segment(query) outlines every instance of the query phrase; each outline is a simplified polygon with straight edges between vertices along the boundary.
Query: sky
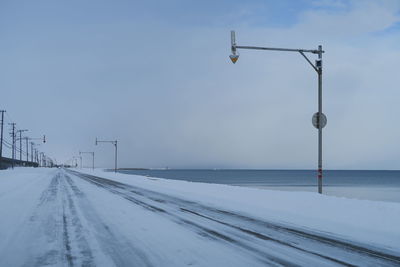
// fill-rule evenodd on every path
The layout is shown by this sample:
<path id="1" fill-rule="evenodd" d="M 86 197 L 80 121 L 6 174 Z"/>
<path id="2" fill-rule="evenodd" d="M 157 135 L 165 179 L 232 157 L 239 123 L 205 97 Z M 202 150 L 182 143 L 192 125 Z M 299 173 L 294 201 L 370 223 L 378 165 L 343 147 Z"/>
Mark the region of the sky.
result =
<path id="1" fill-rule="evenodd" d="M 311 125 L 311 117 L 317 110 L 317 74 L 299 54 L 267 51 L 241 50 L 238 62 L 234 66 L 230 61 L 230 31 L 235 30 L 238 45 L 315 49 L 323 45 L 323 111 L 329 120 L 323 132 L 323 167 L 329 169 L 400 169 L 400 126 L 396 123 L 400 112 L 399 68 L 400 56 L 400 0 L 290 0 L 208 1 L 172 0 L 168 1 L 100 0 L 73 1 L 50 0 L 25 1 L 0 0 L 0 109 L 7 110 L 5 129 L 8 140 L 9 122 L 16 122 L 19 129 L 28 129 L 28 136 L 37 137 L 46 134 L 47 142 L 37 147 L 59 163 L 65 162 L 82 151 L 95 151 L 97 167 L 113 167 L 114 149 L 111 144 L 95 145 L 95 137 L 104 140 L 118 140 L 119 167 L 182 168 L 233 168 L 314 169 L 317 165 L 317 130 Z M 90 165 L 90 155 L 83 155 L 83 165 Z M 315 61 L 315 55 L 309 54 L 310 60 Z"/>

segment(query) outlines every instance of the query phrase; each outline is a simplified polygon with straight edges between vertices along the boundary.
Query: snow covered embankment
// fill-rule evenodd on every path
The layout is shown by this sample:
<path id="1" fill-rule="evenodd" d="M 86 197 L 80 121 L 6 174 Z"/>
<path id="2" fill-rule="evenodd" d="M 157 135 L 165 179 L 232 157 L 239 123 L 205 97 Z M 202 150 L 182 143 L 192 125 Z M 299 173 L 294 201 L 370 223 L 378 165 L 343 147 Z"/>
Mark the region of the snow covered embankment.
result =
<path id="1" fill-rule="evenodd" d="M 225 185 L 200 183 L 148 177 L 107 172 L 100 170 L 78 170 L 81 172 L 117 181 L 146 189 L 171 195 L 222 209 L 234 211 L 268 221 L 313 231 L 339 239 L 350 240 L 395 251 L 400 253 L 400 203 L 395 203 L 350 199 L 339 197 L 328 196 L 307 192 L 285 192 Z"/>

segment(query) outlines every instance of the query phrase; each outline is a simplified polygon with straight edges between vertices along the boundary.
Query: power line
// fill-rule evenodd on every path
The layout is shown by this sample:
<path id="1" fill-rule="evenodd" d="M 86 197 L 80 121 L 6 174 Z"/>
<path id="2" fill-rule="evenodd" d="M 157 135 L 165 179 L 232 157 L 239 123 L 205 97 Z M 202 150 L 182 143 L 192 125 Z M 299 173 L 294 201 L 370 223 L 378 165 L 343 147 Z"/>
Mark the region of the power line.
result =
<path id="1" fill-rule="evenodd" d="M 4 163 L 4 153 L 11 159 L 12 167 L 14 167 L 17 161 L 17 153 L 19 153 L 19 165 L 23 162 L 22 158 L 23 158 L 22 154 L 26 153 L 26 164 L 30 165 L 29 162 L 34 163 L 34 162 L 39 163 L 39 154 L 41 153 L 38 149 L 34 147 L 35 145 L 32 141 L 30 151 L 29 153 L 29 141 L 34 140 L 43 140 L 43 143 L 46 143 L 46 138 L 44 134 L 42 138 L 33 138 L 25 136 L 23 138 L 22 133 L 28 131 L 25 129 L 17 129 L 15 121 L 9 113 L 4 110 L 0 110 L 0 120 L 1 126 L 0 133 L 1 131 L 0 140 L 0 169 Z M 7 123 L 11 126 L 10 135 L 4 135 L 4 124 Z M 26 149 L 24 149 L 22 143 L 24 138 L 26 142 Z M 19 139 L 19 147 L 16 145 Z M 50 163 L 50 157 L 49 160 Z"/>

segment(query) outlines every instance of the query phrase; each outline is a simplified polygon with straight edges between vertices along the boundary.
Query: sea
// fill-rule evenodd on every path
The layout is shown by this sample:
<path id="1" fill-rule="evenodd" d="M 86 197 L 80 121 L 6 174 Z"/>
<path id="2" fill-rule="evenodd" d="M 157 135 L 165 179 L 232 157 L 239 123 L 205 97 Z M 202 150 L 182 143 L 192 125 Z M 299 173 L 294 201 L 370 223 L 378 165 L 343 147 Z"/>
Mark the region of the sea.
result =
<path id="1" fill-rule="evenodd" d="M 120 169 L 120 173 L 130 174 L 169 179 L 208 183 L 224 184 L 237 186 L 252 187 L 271 190 L 296 191 L 300 191 L 317 192 L 317 172 L 313 170 L 256 170 L 234 169 L 148 169 L 144 170 L 134 169 Z M 323 194 L 340 197 L 378 201 L 400 202 L 400 171 L 396 170 L 325 170 L 323 180 Z"/>

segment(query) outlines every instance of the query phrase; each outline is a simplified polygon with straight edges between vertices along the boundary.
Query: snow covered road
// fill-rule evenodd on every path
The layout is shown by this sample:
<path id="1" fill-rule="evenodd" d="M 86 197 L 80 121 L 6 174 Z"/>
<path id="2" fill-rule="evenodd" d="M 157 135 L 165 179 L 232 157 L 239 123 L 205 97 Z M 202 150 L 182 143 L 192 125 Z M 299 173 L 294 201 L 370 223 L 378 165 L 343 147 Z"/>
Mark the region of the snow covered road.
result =
<path id="1" fill-rule="evenodd" d="M 391 251 L 371 245 L 335 238 L 331 235 L 282 224 L 250 216 L 234 210 L 223 209 L 167 193 L 88 174 L 60 169 L 35 171 L 35 175 L 25 174 L 26 179 L 21 178 L 10 181 L 0 180 L 0 185 L 7 189 L 0 189 L 0 214 L 2 218 L 0 225 L 0 266 L 270 266 L 400 266 L 400 257 Z"/>

